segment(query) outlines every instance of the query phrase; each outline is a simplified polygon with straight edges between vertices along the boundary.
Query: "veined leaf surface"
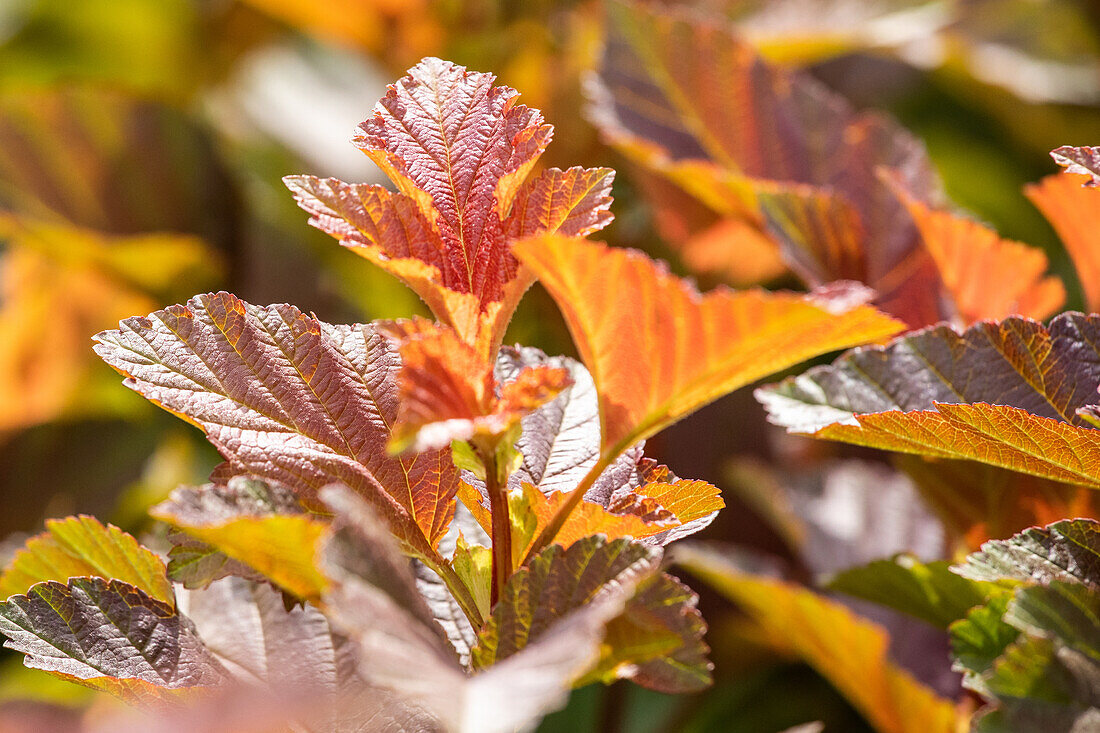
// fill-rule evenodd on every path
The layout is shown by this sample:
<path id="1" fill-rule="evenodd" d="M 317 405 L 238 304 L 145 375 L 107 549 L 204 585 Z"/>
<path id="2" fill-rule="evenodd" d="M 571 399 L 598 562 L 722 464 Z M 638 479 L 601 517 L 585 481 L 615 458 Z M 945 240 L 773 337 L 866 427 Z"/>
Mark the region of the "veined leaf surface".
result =
<path id="1" fill-rule="evenodd" d="M 118 330 L 98 334 L 97 353 L 128 378 L 126 384 L 159 405 L 201 427 L 230 464 L 231 473 L 247 474 L 293 488 L 305 502 L 314 502 L 317 489 L 334 482 L 345 483 L 373 503 L 390 522 L 391 530 L 411 553 L 431 558 L 453 515 L 457 475 L 447 450 L 427 452 L 404 458 L 391 457 L 385 452 L 398 411 L 396 377 L 400 360 L 387 339 L 370 325 L 330 326 L 287 306 L 254 307 L 225 292 L 201 296 L 142 318 L 127 319 Z"/>
<path id="2" fill-rule="evenodd" d="M 886 346 L 855 349 L 833 363 L 757 391 L 772 421 L 796 432 L 885 449 L 936 457 L 971 459 L 1049 479 L 1100 488 L 1100 436 L 1085 419 L 1100 399 L 1100 355 L 1095 348 L 1100 331 L 1100 318 L 1068 312 L 1055 318 L 1048 327 L 1028 319 L 1010 318 L 999 323 L 982 322 L 961 333 L 943 325 L 900 338 Z"/>
<path id="3" fill-rule="evenodd" d="M 901 324 L 865 305 L 835 310 L 809 296 L 787 293 L 717 290 L 704 295 L 640 253 L 613 249 L 601 244 L 555 236 L 528 239 L 516 245 L 516 254 L 532 269 L 556 300 L 599 393 L 602 445 L 614 454 L 653 434 L 713 400 L 755 380 L 819 354 L 886 337 L 900 329 Z"/>
<path id="4" fill-rule="evenodd" d="M 539 231 L 584 235 L 607 226 L 613 172 L 608 169 L 552 169 L 526 180 L 553 133 L 538 111 L 515 103 L 517 94 L 512 88 L 492 86 L 496 77 L 434 58 L 426 58 L 390 87 L 354 141 L 395 182 L 397 194 L 381 187 L 306 176 L 292 176 L 284 179 L 313 224 L 404 281 L 428 304 L 434 314 L 486 357 L 494 353 L 519 298 L 532 282 L 510 251 L 512 240 Z"/>

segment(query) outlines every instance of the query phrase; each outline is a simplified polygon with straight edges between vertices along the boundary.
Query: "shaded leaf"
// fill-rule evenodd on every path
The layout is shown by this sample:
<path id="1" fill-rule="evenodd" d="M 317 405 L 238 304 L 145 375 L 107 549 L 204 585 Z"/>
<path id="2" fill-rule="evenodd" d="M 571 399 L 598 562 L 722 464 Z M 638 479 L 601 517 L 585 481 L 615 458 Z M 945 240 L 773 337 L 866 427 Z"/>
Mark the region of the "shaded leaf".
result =
<path id="1" fill-rule="evenodd" d="M 1034 476 L 971 461 L 953 460 L 931 460 L 909 455 L 895 456 L 895 464 L 915 481 L 923 497 L 944 523 L 962 538 L 967 549 L 976 549 L 988 539 L 1007 537 L 1034 525 L 1046 525 L 1065 517 L 1079 517 L 1100 519 L 1100 493 L 1086 487 L 1039 478 Z"/>
<path id="2" fill-rule="evenodd" d="M 227 486 L 209 485 L 201 488 L 181 487 L 174 491 L 168 500 L 150 509 L 150 514 L 193 537 L 229 560 L 253 570 L 247 576 L 267 579 L 301 598 L 318 599 L 326 583 L 316 568 L 314 558 L 319 540 L 327 525 L 317 517 L 304 514 L 290 492 L 242 479 L 232 479 Z M 234 570 L 232 566 L 218 565 L 220 559 L 190 544 L 183 544 L 172 551 L 169 568 L 175 577 L 180 574 L 203 585 Z M 196 562 L 206 567 L 194 568 Z"/>
<path id="3" fill-rule="evenodd" d="M 1087 309 L 1092 312 L 1100 311 L 1100 245 L 1100 230 L 1096 213 L 1100 192 L 1094 187 L 1089 189 L 1083 185 L 1088 179 L 1066 172 L 1045 177 L 1039 182 L 1025 187 L 1025 193 L 1054 227 L 1070 255 L 1085 293 Z"/>
<path id="4" fill-rule="evenodd" d="M 305 502 L 314 502 L 318 488 L 339 481 L 361 493 L 387 517 L 394 533 L 411 553 L 430 557 L 452 518 L 457 475 L 447 451 L 434 451 L 403 458 L 391 458 L 385 451 L 397 413 L 397 355 L 387 340 L 370 325 L 330 326 L 285 305 L 262 307 L 248 305 L 228 293 L 198 296 L 185 304 L 124 321 L 118 330 L 98 334 L 96 349 L 102 358 L 128 377 L 126 384 L 156 403 L 201 427 L 229 462 L 233 473 L 248 474 L 292 488 Z"/>
<path id="5" fill-rule="evenodd" d="M 495 77 L 434 58 L 426 58 L 390 87 L 354 141 L 396 184 L 397 194 L 376 186 L 296 175 L 285 179 L 300 205 L 311 214 L 310 222 L 404 281 L 426 302 L 440 321 L 454 329 L 485 358 L 494 353 L 519 298 L 531 282 L 510 251 L 511 240 L 536 231 L 561 231 L 581 235 L 600 229 L 610 221 L 608 193 L 613 174 L 608 169 L 552 169 L 524 182 L 553 134 L 539 112 L 515 103 L 516 90 L 493 86 Z"/>
<path id="6" fill-rule="evenodd" d="M 972 553 L 955 571 L 967 578 L 982 581 L 1012 580 L 1033 583 L 1045 583 L 1055 580 L 1076 582 L 1100 589 L 1100 523 L 1093 520 L 1079 519 L 1061 521 L 1042 528 L 1030 528 L 1006 540 L 992 540 L 983 544 L 980 552 Z"/>
<path id="7" fill-rule="evenodd" d="M 987 604 L 972 608 L 965 617 L 951 624 L 949 629 L 952 653 L 956 669 L 965 673 L 964 685 L 979 692 L 988 692 L 983 680 L 996 661 L 1019 636 L 1019 630 L 1004 622 L 1003 618 L 1010 599 L 1007 593 L 992 598 Z"/>
<path id="8" fill-rule="evenodd" d="M 923 563 L 911 556 L 902 554 L 889 559 L 878 560 L 864 566 L 849 569 L 837 574 L 828 581 L 827 588 L 895 609 L 921 619 L 937 627 L 945 628 L 954 621 L 965 617 L 969 609 L 983 604 L 991 591 L 983 584 L 963 578 L 950 571 L 947 561 Z"/>
<path id="9" fill-rule="evenodd" d="M 141 590 L 120 581 L 97 578 L 73 578 L 65 585 L 51 580 L 32 587 L 27 595 L 14 596 L 0 607 L 0 630 L 10 638 L 6 645 L 26 655 L 26 666 L 63 675 L 67 678 L 98 687 L 102 678 L 118 678 L 121 682 L 105 680 L 101 688 L 124 694 L 129 680 L 166 688 L 201 687 L 215 686 L 225 680 L 225 671 L 203 647 L 189 621 L 178 615 L 170 605 L 151 598 Z"/>
<path id="10" fill-rule="evenodd" d="M 1016 592 L 1005 616 L 1006 621 L 1015 627 L 1035 636 L 1055 637 L 1062 644 L 1085 656 L 1096 669 L 1096 676 L 1100 680 L 1100 593 L 1095 586 L 1052 579 L 1048 584 L 1020 589 Z"/>
<path id="11" fill-rule="evenodd" d="M 811 298 L 794 294 L 719 290 L 704 295 L 639 253 L 618 250 L 576 239 L 546 237 L 524 241 L 516 246 L 516 254 L 534 271 L 558 303 L 584 362 L 591 372 L 600 398 L 601 438 L 605 454 L 616 455 L 635 442 L 653 434 L 709 402 L 752 381 L 821 353 L 885 337 L 898 330 L 899 324 L 865 305 L 833 312 Z"/>
<path id="12" fill-rule="evenodd" d="M 1082 185 L 1089 187 L 1094 187 L 1100 185 L 1100 147 L 1081 147 L 1063 146 L 1051 151 L 1051 156 L 1057 164 L 1065 168 L 1066 173 L 1087 175 L 1091 178 Z"/>
<path id="13" fill-rule="evenodd" d="M 962 721 L 952 702 L 941 698 L 891 663 L 887 657 L 888 637 L 880 627 L 855 615 L 846 608 L 805 589 L 787 583 L 746 574 L 727 555 L 696 545 L 678 545 L 675 561 L 702 579 L 738 605 L 768 637 L 803 659 L 834 685 L 865 717 L 877 730 L 889 732 L 900 731 L 957 731 Z"/>
<path id="14" fill-rule="evenodd" d="M 173 607 L 175 599 L 164 563 L 156 554 L 140 545 L 136 539 L 113 525 L 105 526 L 92 516 L 80 515 L 60 520 L 47 520 L 45 532 L 32 538 L 18 551 L 0 576 L 0 597 L 7 598 L 16 594 L 26 594 L 33 585 L 48 580 L 64 583 L 73 577 L 90 576 L 123 582 L 141 590 L 151 598 Z"/>
<path id="15" fill-rule="evenodd" d="M 486 670 L 468 677 L 425 609 L 409 599 L 418 598 L 416 588 L 388 534 L 373 527 L 368 508 L 353 496 L 329 494 L 325 498 L 344 502 L 339 512 L 347 524 L 322 551 L 322 564 L 335 583 L 324 598 L 328 617 L 361 647 L 360 673 L 370 682 L 400 691 L 401 695 L 432 710 L 447 730 L 469 733 L 484 731 L 506 733 L 530 724 L 547 712 L 565 703 L 570 685 L 597 663 L 605 623 L 620 613 L 635 587 L 633 581 L 607 588 L 605 593 L 547 628 L 543 637 Z"/>
<path id="16" fill-rule="evenodd" d="M 935 269 L 919 246 L 918 234 L 897 201 L 876 175 L 880 166 L 895 170 L 921 199 L 934 190 L 934 176 L 921 144 L 892 120 L 874 112 L 859 112 L 810 77 L 770 65 L 728 24 L 685 11 L 667 11 L 634 3 L 610 3 L 608 38 L 591 96 L 590 116 L 610 142 L 643 167 L 674 182 L 719 215 L 748 223 L 775 239 L 788 265 L 813 286 L 841 278 L 855 278 L 879 292 L 879 305 L 916 328 L 942 319 Z M 727 258 L 736 258 L 739 240 L 732 240 Z"/>

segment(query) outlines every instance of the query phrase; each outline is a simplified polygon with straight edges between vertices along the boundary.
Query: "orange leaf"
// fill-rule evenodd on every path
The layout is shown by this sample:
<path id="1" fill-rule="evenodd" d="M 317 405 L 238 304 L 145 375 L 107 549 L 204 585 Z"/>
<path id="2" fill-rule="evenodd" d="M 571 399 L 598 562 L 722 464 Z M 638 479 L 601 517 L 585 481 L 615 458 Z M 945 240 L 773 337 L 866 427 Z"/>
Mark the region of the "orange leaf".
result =
<path id="1" fill-rule="evenodd" d="M 799 586 L 744 573 L 732 561 L 715 550 L 695 544 L 676 548 L 676 561 L 736 603 L 760 629 L 761 634 L 782 650 L 802 658 L 849 700 L 877 730 L 883 733 L 958 733 L 966 727 L 966 716 L 957 711 L 953 703 L 940 697 L 890 661 L 888 653 L 889 637 L 883 628 L 855 614 L 842 605 Z"/>
<path id="2" fill-rule="evenodd" d="M 985 319 L 1002 319 L 1014 313 L 1041 320 L 1056 311 L 1065 300 L 1065 290 L 1058 277 L 1043 277 L 1048 267 L 1048 259 L 1042 250 L 1017 242 L 999 238 L 996 232 L 976 222 L 956 216 L 946 211 L 935 211 L 906 192 L 902 186 L 896 184 L 893 188 L 918 226 L 925 246 L 935 263 L 945 288 L 952 296 L 959 315 L 966 325 Z"/>
<path id="3" fill-rule="evenodd" d="M 422 298 L 441 322 L 451 327 L 487 361 L 495 352 L 520 296 L 531 283 L 531 276 L 520 268 L 509 247 L 515 238 L 541 231 L 588 234 L 609 224 L 610 188 L 614 173 L 608 169 L 549 169 L 533 180 L 526 180 L 549 141 L 553 130 L 537 111 L 515 103 L 517 92 L 507 87 L 493 85 L 495 77 L 433 58 L 426 58 L 390 87 L 354 141 L 397 186 L 394 194 L 377 185 L 355 184 L 309 176 L 291 176 L 284 179 L 302 208 L 311 214 L 310 222 L 406 283 Z"/>
<path id="4" fill-rule="evenodd" d="M 446 447 L 454 440 L 467 440 L 478 434 L 501 435 L 525 415 L 553 398 L 572 382 L 566 369 L 539 366 L 527 367 L 503 387 L 499 398 L 495 393 L 495 381 L 492 367 L 451 328 L 418 319 L 387 324 L 383 329 L 398 340 L 402 363 L 399 375 L 398 419 L 394 427 L 389 449 L 399 452 L 408 449 L 418 452 Z"/>
<path id="5" fill-rule="evenodd" d="M 602 442 L 605 452 L 616 454 L 631 444 L 653 434 L 709 402 L 752 381 L 822 353 L 885 338 L 901 329 L 901 324 L 864 305 L 836 314 L 808 297 L 790 293 L 717 290 L 704 295 L 640 253 L 613 249 L 601 244 L 557 236 L 542 236 L 517 243 L 515 253 L 537 274 L 561 308 L 579 351 L 594 380 L 600 397 Z"/>
<path id="6" fill-rule="evenodd" d="M 1100 311 L 1100 188 L 1086 188 L 1083 184 L 1090 179 L 1081 175 L 1064 172 L 1046 177 L 1038 183 L 1025 187 L 1026 196 L 1038 207 L 1053 226 L 1070 254 L 1086 296 L 1086 306 L 1090 312 Z"/>

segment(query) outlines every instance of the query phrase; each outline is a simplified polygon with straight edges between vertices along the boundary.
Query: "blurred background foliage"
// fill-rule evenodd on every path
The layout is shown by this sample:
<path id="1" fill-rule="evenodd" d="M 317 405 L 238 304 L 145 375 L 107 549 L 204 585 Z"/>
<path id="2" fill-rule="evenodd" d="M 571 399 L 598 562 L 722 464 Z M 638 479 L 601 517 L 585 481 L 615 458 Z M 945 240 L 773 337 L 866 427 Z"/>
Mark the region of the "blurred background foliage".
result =
<path id="1" fill-rule="evenodd" d="M 92 333 L 202 291 L 224 287 L 255 303 L 291 302 L 334 323 L 424 313 L 412 292 L 311 228 L 279 180 L 298 172 L 380 183 L 381 176 L 348 142 L 388 83 L 423 56 L 436 55 L 496 75 L 557 128 L 544 165 L 611 165 L 619 170 L 608 242 L 645 249 L 710 287 L 716 277 L 690 271 L 660 237 L 631 167 L 601 141 L 584 116 L 584 77 L 598 63 L 605 21 L 600 1 L 527 0 L 0 0 L 0 508 L 0 535 L 11 549 L 47 517 L 86 511 L 134 531 L 154 531 L 144 511 L 180 483 L 201 483 L 218 459 L 200 433 L 130 393 L 90 351 Z M 771 60 L 805 69 L 861 107 L 886 108 L 924 141 L 952 200 L 1009 237 L 1043 247 L 1069 290 L 1069 308 L 1083 303 L 1076 277 L 1052 229 L 1021 193 L 1022 186 L 1055 171 L 1046 151 L 1063 144 L 1100 145 L 1100 3 L 1083 0 L 700 0 L 664 3 L 733 24 Z M 734 609 L 697 585 L 710 629 L 718 683 L 694 699 L 665 697 L 626 685 L 578 690 L 567 708 L 544 721 L 544 731 L 776 731 L 818 719 L 830 730 L 869 730 L 853 707 L 814 670 L 783 653 Z M 815 485 L 821 502 L 865 480 L 857 470 L 838 480 L 822 468 L 859 454 L 896 479 L 880 458 L 846 448 L 787 438 L 765 425 L 759 406 L 744 389 L 652 440 L 649 452 L 682 475 L 706 479 L 724 488 L 728 507 L 704 536 L 771 553 L 788 574 L 808 580 L 823 569 L 808 561 L 804 526 L 820 521 L 784 504 L 785 484 Z M 22 668 L 14 657 L 1 657 L 0 702 L 9 719 L 33 723 L 37 716 L 79 716 L 93 694 Z M 572 351 L 567 333 L 550 301 L 536 286 L 522 306 L 508 337 L 558 354 Z M 945 645 L 937 668 L 914 673 L 951 693 Z M 902 633 L 925 655 L 944 639 Z M 891 510 L 905 516 L 919 500 L 907 483 L 907 500 Z M 857 556 L 866 538 L 858 528 L 847 537 Z M 953 549 L 950 533 L 935 540 L 940 555 Z M 862 559 L 918 547 L 894 544 Z M 895 643 L 894 654 L 904 666 L 908 654 Z"/>

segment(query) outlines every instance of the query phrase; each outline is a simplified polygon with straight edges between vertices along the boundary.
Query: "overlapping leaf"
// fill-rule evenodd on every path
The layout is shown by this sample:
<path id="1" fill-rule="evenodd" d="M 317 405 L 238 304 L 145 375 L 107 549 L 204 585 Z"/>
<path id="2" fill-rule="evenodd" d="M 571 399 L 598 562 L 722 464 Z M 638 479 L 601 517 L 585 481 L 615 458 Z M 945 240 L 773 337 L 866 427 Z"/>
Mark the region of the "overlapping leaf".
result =
<path id="1" fill-rule="evenodd" d="M 1061 306 L 1065 298 L 1064 286 L 1057 277 L 1045 275 L 1049 262 L 1042 250 L 998 237 L 996 232 L 977 222 L 933 209 L 896 187 L 896 190 L 921 233 L 923 245 L 934 260 L 945 290 L 952 298 L 959 319 L 966 325 L 985 319 L 999 319 L 1014 314 L 1041 320 L 1050 315 Z"/>
<path id="2" fill-rule="evenodd" d="M 982 581 L 1013 580 L 1032 583 L 1048 583 L 1054 580 L 1073 581 L 1100 590 L 1100 524 L 1093 520 L 1079 519 L 1058 522 L 1042 528 L 1031 528 L 1006 540 L 992 540 L 982 545 L 981 551 L 970 555 L 965 563 L 955 570 L 965 577 Z"/>
<path id="3" fill-rule="evenodd" d="M 378 507 L 408 551 L 431 558 L 452 517 L 457 476 L 448 451 L 432 451 L 405 458 L 392 458 L 385 451 L 398 410 L 396 376 L 400 360 L 388 341 L 370 325 L 329 326 L 287 305 L 252 306 L 226 293 L 199 296 L 185 304 L 124 321 L 118 330 L 98 334 L 96 350 L 108 363 L 127 376 L 127 384 L 157 404 L 201 427 L 229 462 L 231 473 L 248 474 L 287 486 L 309 503 L 320 487 L 336 481 L 348 485 Z"/>
<path id="4" fill-rule="evenodd" d="M 173 526 L 198 542 L 179 541 L 170 553 L 169 573 L 191 587 L 202 587 L 225 575 L 237 574 L 252 578 L 267 579 L 298 597 L 316 600 L 324 589 L 324 581 L 314 565 L 317 546 L 327 525 L 318 518 L 303 513 L 293 495 L 286 491 L 236 477 L 225 486 L 211 485 L 199 488 L 183 487 L 176 489 L 168 500 L 150 509 L 151 515 Z"/>
<path id="5" fill-rule="evenodd" d="M 1100 185 L 1100 147 L 1081 147 L 1063 146 L 1052 151 L 1051 155 L 1058 165 L 1063 166 L 1066 172 L 1072 174 L 1079 174 L 1089 176 L 1089 180 L 1084 182 L 1084 187 L 1095 187 Z"/>
<path id="6" fill-rule="evenodd" d="M 391 448 L 410 449 L 416 452 L 443 448 L 455 440 L 469 440 L 477 436 L 501 436 L 518 423 L 523 416 L 554 397 L 569 384 L 569 374 L 563 369 L 536 365 L 525 369 L 497 391 L 492 365 L 461 339 L 453 329 L 419 320 L 387 324 L 384 329 L 398 340 L 402 364 L 399 379 L 398 421 L 394 426 Z"/>
<path id="7" fill-rule="evenodd" d="M 624 540 L 608 541 L 596 535 L 576 541 L 567 550 L 554 544 L 514 575 L 505 587 L 489 621 L 482 630 L 471 658 L 475 668 L 486 668 L 512 656 L 550 632 L 561 619 L 608 594 L 618 593 L 621 586 L 638 586 L 637 592 L 627 603 L 622 615 L 608 624 L 608 644 L 598 665 L 589 673 L 591 679 L 632 678 L 635 682 L 667 692 L 682 692 L 700 689 L 710 684 L 710 668 L 702 638 L 705 627 L 695 608 L 695 595 L 657 570 L 661 551 Z"/>
<path id="8" fill-rule="evenodd" d="M 746 574 L 727 556 L 706 548 L 678 546 L 676 560 L 732 600 L 751 617 L 763 636 L 803 659 L 834 685 L 865 717 L 878 731 L 924 733 L 930 731 L 955 733 L 963 722 L 952 702 L 941 698 L 890 662 L 887 655 L 888 637 L 880 627 L 855 615 L 846 608 L 805 589 L 782 582 Z"/>
<path id="9" fill-rule="evenodd" d="M 1027 186 L 1024 191 L 1055 228 L 1072 259 L 1085 292 L 1087 308 L 1093 312 L 1100 311 L 1100 248 L 1100 191 L 1095 186 L 1095 172 L 1089 179 L 1075 174 L 1088 172 L 1076 160 L 1079 159 L 1087 163 L 1095 153 L 1095 149 L 1083 148 L 1059 148 L 1051 154 L 1061 166 L 1074 161 L 1065 172 L 1046 177 L 1038 183 Z"/>
<path id="10" fill-rule="evenodd" d="M 1100 440 L 1081 415 L 1100 400 L 1100 357 L 1095 347 L 1100 331 L 1100 319 L 1069 312 L 1054 318 L 1049 327 L 1020 317 L 980 323 L 961 333 L 943 325 L 897 339 L 887 346 L 856 349 L 831 364 L 756 392 L 774 422 L 797 432 L 879 448 L 943 458 L 966 458 L 1059 481 L 1100 488 Z"/>
<path id="11" fill-rule="evenodd" d="M 493 86 L 494 77 L 428 57 L 390 88 L 354 141 L 396 184 L 397 194 L 380 187 L 305 176 L 288 177 L 286 181 L 301 206 L 311 214 L 311 223 L 406 282 L 429 306 L 435 315 L 485 356 L 493 354 L 518 299 L 531 282 L 509 250 L 512 239 L 541 231 L 559 231 L 583 236 L 608 224 L 612 172 L 606 169 L 552 169 L 525 181 L 552 136 L 552 129 L 537 111 L 515 103 L 515 90 Z"/>
<path id="12" fill-rule="evenodd" d="M 893 169 L 920 199 L 934 190 L 934 177 L 921 144 L 890 119 L 873 113 L 861 113 L 808 77 L 770 66 L 725 23 L 683 13 L 668 13 L 638 4 L 617 2 L 609 5 L 609 36 L 593 95 L 591 117 L 614 145 L 645 167 L 673 181 L 722 216 L 738 219 L 770 234 L 790 266 L 813 286 L 841 278 L 855 278 L 878 290 L 882 307 L 915 327 L 941 320 L 937 275 L 900 203 L 877 177 L 878 167 Z M 731 238 L 728 258 L 737 258 L 739 241 Z"/>
<path id="13" fill-rule="evenodd" d="M 511 731 L 524 726 L 564 703 L 570 686 L 598 662 L 605 624 L 621 612 L 636 583 L 611 584 L 599 597 L 549 626 L 541 638 L 482 672 L 467 677 L 420 599 L 411 575 L 384 533 L 372 530 L 368 509 L 351 496 L 340 497 L 330 493 L 327 498 L 336 500 L 345 525 L 322 550 L 322 566 L 334 583 L 325 599 L 328 617 L 362 648 L 360 673 L 373 684 L 399 690 L 404 697 L 423 705 L 434 713 L 445 729 L 462 733 Z"/>
<path id="14" fill-rule="evenodd" d="M 216 686 L 226 679 L 226 672 L 202 645 L 189 621 L 178 614 L 170 604 L 152 598 L 143 591 L 120 581 L 92 577 L 70 579 L 67 584 L 49 581 L 32 586 L 27 595 L 17 595 L 0 605 L 0 631 L 10 638 L 6 645 L 26 655 L 24 664 L 127 697 L 146 695 L 150 686 L 169 689 Z"/>
<path id="15" fill-rule="evenodd" d="M 717 290 L 704 295 L 639 253 L 617 250 L 583 240 L 549 236 L 524 241 L 516 246 L 516 254 L 532 269 L 555 298 L 599 393 L 602 446 L 612 455 L 653 434 L 709 402 L 752 381 L 816 355 L 863 342 L 879 340 L 899 330 L 900 324 L 867 306 L 834 309 L 809 297 L 786 293 Z"/>
<path id="16" fill-rule="evenodd" d="M 516 445 L 523 459 L 509 478 L 509 491 L 517 505 L 515 514 L 530 519 L 513 534 L 513 552 L 521 559 L 535 536 L 539 534 L 588 472 L 596 465 L 600 451 L 599 403 L 592 377 L 580 362 L 564 357 L 548 357 L 535 348 L 503 349 L 498 360 L 498 378 L 507 386 L 530 368 L 550 368 L 566 372 L 573 383 L 558 396 L 522 418 L 522 431 Z M 662 545 L 701 530 L 709 524 L 724 505 L 717 488 L 705 482 L 680 479 L 643 455 L 641 442 L 624 453 L 600 474 L 555 537 L 564 547 L 588 535 L 603 534 L 609 538 L 632 537 L 646 544 Z M 489 504 L 483 481 L 467 472 L 458 494 L 486 532 L 490 527 Z"/>
<path id="17" fill-rule="evenodd" d="M 92 516 L 81 515 L 59 520 L 47 520 L 45 532 L 32 538 L 19 550 L 0 576 L 0 597 L 5 599 L 16 594 L 25 594 L 35 584 L 46 581 L 67 582 L 70 578 L 88 576 L 121 581 L 139 589 L 153 599 L 172 607 L 175 601 L 164 563 L 156 554 L 143 547 L 130 535 L 112 525 L 105 526 Z"/>

